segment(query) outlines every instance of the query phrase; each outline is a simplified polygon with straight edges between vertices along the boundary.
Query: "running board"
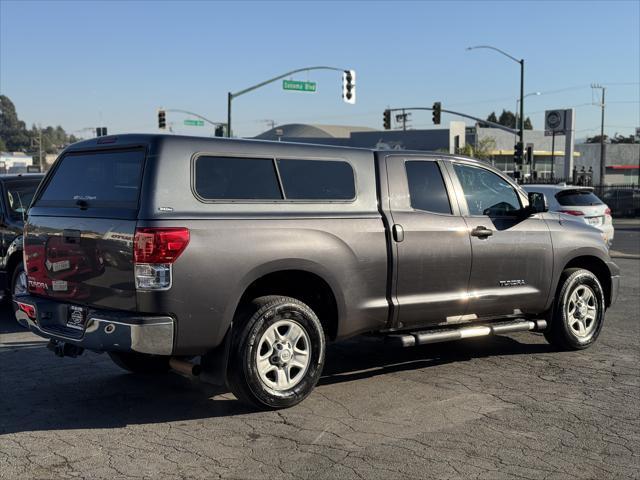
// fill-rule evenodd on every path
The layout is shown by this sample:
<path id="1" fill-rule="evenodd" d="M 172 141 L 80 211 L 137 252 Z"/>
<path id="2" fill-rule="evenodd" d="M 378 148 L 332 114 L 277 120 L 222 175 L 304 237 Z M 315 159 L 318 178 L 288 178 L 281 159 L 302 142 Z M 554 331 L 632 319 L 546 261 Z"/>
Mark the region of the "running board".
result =
<path id="1" fill-rule="evenodd" d="M 536 320 L 519 320 L 504 322 L 494 322 L 489 324 L 468 326 L 457 328 L 438 329 L 413 332 L 389 334 L 385 336 L 385 341 L 394 345 L 406 347 L 450 341 L 469 338 L 510 333 L 524 331 L 541 331 L 546 329 L 547 323 L 545 320 L 540 319 Z"/>

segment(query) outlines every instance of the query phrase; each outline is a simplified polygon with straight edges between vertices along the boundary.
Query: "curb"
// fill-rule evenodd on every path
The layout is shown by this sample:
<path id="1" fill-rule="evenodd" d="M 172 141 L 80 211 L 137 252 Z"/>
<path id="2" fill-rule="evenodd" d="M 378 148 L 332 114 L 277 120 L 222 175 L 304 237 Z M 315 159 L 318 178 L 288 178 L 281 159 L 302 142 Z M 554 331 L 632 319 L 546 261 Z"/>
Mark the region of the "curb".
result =
<path id="1" fill-rule="evenodd" d="M 611 249 L 609 253 L 611 258 L 615 258 L 636 259 L 640 259 L 640 254 L 630 254 L 617 251 Z"/>

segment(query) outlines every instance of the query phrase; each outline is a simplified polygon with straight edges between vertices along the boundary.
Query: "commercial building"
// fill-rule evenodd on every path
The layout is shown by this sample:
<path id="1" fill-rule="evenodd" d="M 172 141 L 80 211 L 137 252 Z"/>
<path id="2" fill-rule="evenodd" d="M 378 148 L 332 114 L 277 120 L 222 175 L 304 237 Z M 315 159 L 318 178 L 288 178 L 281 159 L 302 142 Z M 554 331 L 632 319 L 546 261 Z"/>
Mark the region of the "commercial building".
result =
<path id="1" fill-rule="evenodd" d="M 447 128 L 406 130 L 376 130 L 365 127 L 348 126 L 292 124 L 280 125 L 255 137 L 268 140 L 323 144 L 369 148 L 455 152 L 467 145 L 482 146 L 488 154 L 488 161 L 503 171 L 510 174 L 514 173 L 514 146 L 518 140 L 517 136 L 499 129 L 476 126 L 466 127 L 464 123 L 453 121 Z M 565 135 L 558 135 L 553 137 L 540 130 L 524 130 L 524 144 L 532 146 L 532 163 L 524 166 L 523 173 L 527 179 L 564 179 Z M 640 144 L 607 144 L 606 149 L 606 184 L 639 184 L 640 160 Z M 574 166 L 577 171 L 593 171 L 593 184 L 599 184 L 600 144 L 575 144 L 573 156 Z"/>

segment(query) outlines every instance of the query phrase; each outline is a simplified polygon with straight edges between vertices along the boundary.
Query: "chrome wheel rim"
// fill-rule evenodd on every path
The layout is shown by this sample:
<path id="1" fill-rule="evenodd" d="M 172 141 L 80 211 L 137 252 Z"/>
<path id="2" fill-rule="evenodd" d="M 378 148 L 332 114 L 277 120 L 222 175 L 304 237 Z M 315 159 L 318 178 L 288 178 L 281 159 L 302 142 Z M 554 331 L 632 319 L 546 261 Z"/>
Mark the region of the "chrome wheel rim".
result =
<path id="1" fill-rule="evenodd" d="M 298 384 L 304 377 L 310 364 L 311 348 L 309 336 L 303 327 L 298 323 L 292 320 L 287 319 L 277 321 L 264 332 L 259 340 L 255 360 L 256 367 L 260 380 L 269 388 L 279 391 L 288 390 Z"/>
<path id="2" fill-rule="evenodd" d="M 566 308 L 568 326 L 573 334 L 577 337 L 582 339 L 591 335 L 596 327 L 598 314 L 596 297 L 594 292 L 588 285 L 578 285 L 572 292 L 569 297 Z"/>
<path id="3" fill-rule="evenodd" d="M 13 296 L 22 295 L 27 293 L 27 279 L 25 271 L 21 271 L 17 276 L 13 291 Z"/>

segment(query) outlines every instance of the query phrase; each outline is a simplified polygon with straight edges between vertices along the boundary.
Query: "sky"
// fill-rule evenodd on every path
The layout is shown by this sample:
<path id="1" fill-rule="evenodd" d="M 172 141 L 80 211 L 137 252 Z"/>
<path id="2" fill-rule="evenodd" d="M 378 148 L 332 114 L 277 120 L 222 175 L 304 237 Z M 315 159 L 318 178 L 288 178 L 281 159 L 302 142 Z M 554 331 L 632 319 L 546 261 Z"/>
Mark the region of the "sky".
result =
<path id="1" fill-rule="evenodd" d="M 59 125 L 79 136 L 92 136 L 86 129 L 105 125 L 111 133 L 156 131 L 158 107 L 194 111 L 214 121 L 226 122 L 227 95 L 296 68 L 320 65 L 356 70 L 356 105 L 342 102 L 340 72 L 314 71 L 293 75 L 291 79 L 317 81 L 317 93 L 283 92 L 281 80 L 233 100 L 233 132 L 239 136 L 253 136 L 267 129 L 270 122 L 357 125 L 382 129 L 383 109 L 431 105 L 437 100 L 450 109 L 485 118 L 491 111 L 514 110 L 519 93 L 519 64 L 491 50 L 465 50 L 470 45 L 492 45 L 525 60 L 525 93 L 535 93 L 525 99 L 525 115 L 531 117 L 535 128 L 543 128 L 545 109 L 576 107 L 577 138 L 600 133 L 599 93 L 589 88 L 593 82 L 606 86 L 605 133 L 631 135 L 640 124 L 640 1 L 448 1 L 261 2 L 165 1 L 56 1 L 0 0 L 0 91 L 15 103 L 19 117 L 28 124 Z M 186 116 L 170 112 L 166 118 L 176 133 L 211 135 L 211 128 L 183 126 Z M 414 112 L 409 125 L 413 128 L 433 128 L 430 112 Z M 443 127 L 456 118 L 443 113 Z"/>

